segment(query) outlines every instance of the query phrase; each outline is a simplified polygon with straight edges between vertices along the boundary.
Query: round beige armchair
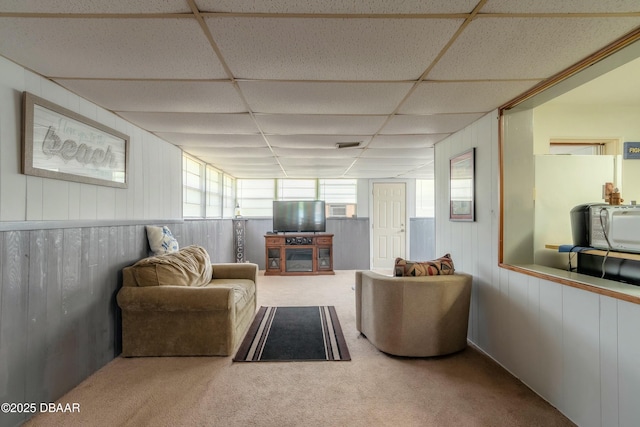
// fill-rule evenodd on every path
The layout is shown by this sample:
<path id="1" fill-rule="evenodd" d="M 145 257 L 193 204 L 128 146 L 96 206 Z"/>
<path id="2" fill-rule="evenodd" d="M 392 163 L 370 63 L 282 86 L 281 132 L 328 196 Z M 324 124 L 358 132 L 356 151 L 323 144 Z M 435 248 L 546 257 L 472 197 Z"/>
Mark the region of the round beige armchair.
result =
<path id="1" fill-rule="evenodd" d="M 450 354 L 466 348 L 472 280 L 472 276 L 465 273 L 456 273 L 452 275 L 445 275 L 414 277 L 392 277 L 369 271 L 356 271 L 356 315 L 357 329 L 377 348 L 386 353 L 399 356 L 422 357 Z"/>

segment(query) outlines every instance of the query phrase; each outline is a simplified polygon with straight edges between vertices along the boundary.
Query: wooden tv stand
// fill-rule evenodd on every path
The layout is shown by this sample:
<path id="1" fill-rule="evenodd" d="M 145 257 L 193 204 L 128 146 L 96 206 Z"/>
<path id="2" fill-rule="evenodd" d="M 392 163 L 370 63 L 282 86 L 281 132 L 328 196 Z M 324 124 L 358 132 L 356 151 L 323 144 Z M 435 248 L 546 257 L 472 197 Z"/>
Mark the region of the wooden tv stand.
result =
<path id="1" fill-rule="evenodd" d="M 333 250 L 332 246 L 333 234 L 311 234 L 307 233 L 295 234 L 265 234 L 265 252 L 266 258 L 265 275 L 306 275 L 335 274 L 333 270 Z"/>

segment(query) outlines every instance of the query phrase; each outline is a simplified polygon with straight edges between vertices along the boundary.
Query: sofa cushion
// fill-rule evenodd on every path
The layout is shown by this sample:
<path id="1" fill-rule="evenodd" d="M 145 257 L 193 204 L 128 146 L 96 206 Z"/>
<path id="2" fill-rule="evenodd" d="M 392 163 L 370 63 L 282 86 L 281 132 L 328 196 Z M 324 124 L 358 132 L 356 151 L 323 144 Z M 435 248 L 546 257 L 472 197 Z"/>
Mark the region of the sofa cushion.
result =
<path id="1" fill-rule="evenodd" d="M 151 286 L 204 286 L 210 282 L 212 275 L 212 268 L 209 255 L 203 247 L 192 245 L 183 248 L 176 252 L 145 258 L 137 262 L 132 266 L 133 274 L 138 287 Z"/>
<path id="2" fill-rule="evenodd" d="M 406 260 L 397 257 L 395 261 L 394 274 L 396 276 L 418 276 L 441 275 L 449 275 L 454 274 L 455 269 L 450 254 L 447 254 L 435 260 L 419 262 Z"/>
<path id="3" fill-rule="evenodd" d="M 248 279 L 214 279 L 209 283 L 208 287 L 219 286 L 229 287 L 233 289 L 234 297 L 234 302 L 237 310 L 241 310 L 247 303 L 251 302 L 255 294 L 255 282 Z"/>
<path id="4" fill-rule="evenodd" d="M 172 234 L 169 228 L 165 226 L 146 226 L 147 236 L 150 248 L 154 255 L 158 255 L 175 252 L 179 250 L 179 244 Z"/>

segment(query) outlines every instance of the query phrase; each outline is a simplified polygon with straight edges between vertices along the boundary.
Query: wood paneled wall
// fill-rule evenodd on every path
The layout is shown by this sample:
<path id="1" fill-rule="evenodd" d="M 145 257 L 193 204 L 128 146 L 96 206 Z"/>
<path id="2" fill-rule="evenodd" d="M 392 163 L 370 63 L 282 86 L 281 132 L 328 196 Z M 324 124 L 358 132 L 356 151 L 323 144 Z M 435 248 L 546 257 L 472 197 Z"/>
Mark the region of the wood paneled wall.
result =
<path id="1" fill-rule="evenodd" d="M 435 218 L 410 218 L 410 253 L 409 258 L 413 260 L 431 260 L 443 255 L 445 254 L 435 254 Z"/>
<path id="2" fill-rule="evenodd" d="M 640 305 L 616 299 L 502 268 L 498 264 L 499 230 L 499 187 L 498 124 L 495 111 L 436 145 L 436 218 L 446 218 L 436 222 L 436 253 L 451 252 L 457 269 L 474 275 L 468 339 L 577 424 L 584 427 L 640 426 L 640 406 L 636 402 L 640 389 L 640 342 L 636 329 L 640 319 Z M 476 222 L 448 222 L 448 158 L 476 146 Z"/>
<path id="3" fill-rule="evenodd" d="M 0 402 L 52 402 L 110 361 L 121 352 L 120 321 L 115 296 L 121 284 L 121 269 L 148 255 L 148 246 L 144 224 L 110 226 L 97 226 L 7 231 L 0 232 Z M 178 239 L 181 246 L 196 244 L 204 246 L 210 254 L 213 262 L 233 262 L 232 225 L 230 219 L 166 223 Z M 1 414 L 1 426 L 19 425 L 29 415 Z"/>

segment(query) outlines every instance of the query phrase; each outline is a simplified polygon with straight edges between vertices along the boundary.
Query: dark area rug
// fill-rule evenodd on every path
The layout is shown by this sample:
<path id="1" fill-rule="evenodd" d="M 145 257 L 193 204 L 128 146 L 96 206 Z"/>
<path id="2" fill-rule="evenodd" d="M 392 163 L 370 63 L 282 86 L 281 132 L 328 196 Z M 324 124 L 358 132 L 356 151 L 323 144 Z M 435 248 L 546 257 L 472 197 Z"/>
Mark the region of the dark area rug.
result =
<path id="1" fill-rule="evenodd" d="M 347 361 L 351 359 L 334 306 L 278 307 L 266 307 L 262 306 L 259 310 L 233 360 L 239 362 L 264 361 Z"/>

